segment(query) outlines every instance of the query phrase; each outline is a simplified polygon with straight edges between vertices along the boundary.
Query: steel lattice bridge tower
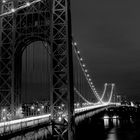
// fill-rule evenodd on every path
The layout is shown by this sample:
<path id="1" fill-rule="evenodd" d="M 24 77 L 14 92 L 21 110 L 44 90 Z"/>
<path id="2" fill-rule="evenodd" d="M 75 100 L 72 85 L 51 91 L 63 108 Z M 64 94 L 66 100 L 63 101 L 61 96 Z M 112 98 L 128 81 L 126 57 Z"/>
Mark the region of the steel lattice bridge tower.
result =
<path id="1" fill-rule="evenodd" d="M 55 136 L 55 122 L 53 122 L 58 117 L 57 112 L 57 106 L 63 103 L 67 106 L 64 112 L 68 114 L 68 122 L 65 127 L 68 132 L 68 139 L 71 140 L 73 139 L 74 127 L 73 110 L 74 112 L 74 104 L 73 93 L 74 95 L 73 86 L 73 73 L 72 52 L 72 48 L 71 23 L 70 0 L 38 0 L 38 2 L 29 6 L 29 3 L 33 3 L 33 0 L 2 0 L 0 2 L 0 9 L 1 15 L 4 14 L 0 18 L 0 107 L 4 106 L 8 107 L 14 118 L 15 108 L 21 104 L 21 91 L 21 64 L 22 62 L 21 57 L 22 53 L 27 46 L 33 42 L 38 41 L 42 41 L 47 42 L 47 45 L 50 46 L 51 58 L 51 83 L 52 87 L 51 96 L 51 112 L 52 120 L 53 127 L 52 132 Z M 21 9 L 17 8 L 22 6 L 26 4 L 26 7 Z M 15 13 L 14 8 L 18 9 Z M 9 13 L 4 15 L 5 12 Z M 10 8 L 11 14 L 9 11 Z"/>

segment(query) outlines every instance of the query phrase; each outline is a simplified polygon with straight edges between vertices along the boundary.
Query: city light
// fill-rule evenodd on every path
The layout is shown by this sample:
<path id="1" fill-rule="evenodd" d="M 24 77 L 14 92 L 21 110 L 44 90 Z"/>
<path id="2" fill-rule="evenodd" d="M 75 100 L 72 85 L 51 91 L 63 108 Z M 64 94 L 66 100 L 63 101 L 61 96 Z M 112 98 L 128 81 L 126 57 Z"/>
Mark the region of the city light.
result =
<path id="1" fill-rule="evenodd" d="M 66 105 L 62 104 L 60 105 L 63 107 Z"/>
<path id="2" fill-rule="evenodd" d="M 78 43 L 74 42 L 74 46 L 77 46 L 77 44 Z"/>
<path id="3" fill-rule="evenodd" d="M 6 0 L 2 0 L 2 3 L 6 3 Z"/>
<path id="4" fill-rule="evenodd" d="M 80 51 L 77 51 L 78 54 L 80 54 Z"/>
<path id="5" fill-rule="evenodd" d="M 12 7 L 11 12 L 15 12 L 15 9 L 13 8 Z"/>
<path id="6" fill-rule="evenodd" d="M 41 108 L 44 109 L 44 106 L 42 104 Z"/>
<path id="7" fill-rule="evenodd" d="M 33 106 L 31 106 L 31 109 L 34 110 L 36 108 Z"/>
<path id="8" fill-rule="evenodd" d="M 86 68 L 85 70 L 86 74 L 88 71 Z"/>
<path id="9" fill-rule="evenodd" d="M 30 4 L 28 1 L 26 4 L 27 7 L 31 5 Z"/>
<path id="10" fill-rule="evenodd" d="M 62 121 L 62 117 L 59 117 L 58 120 L 60 123 Z"/>
<path id="11" fill-rule="evenodd" d="M 6 112 L 6 111 L 5 107 L 3 110 L 2 108 L 2 112 Z"/>
<path id="12" fill-rule="evenodd" d="M 83 68 L 84 67 L 87 65 L 83 64 Z"/>

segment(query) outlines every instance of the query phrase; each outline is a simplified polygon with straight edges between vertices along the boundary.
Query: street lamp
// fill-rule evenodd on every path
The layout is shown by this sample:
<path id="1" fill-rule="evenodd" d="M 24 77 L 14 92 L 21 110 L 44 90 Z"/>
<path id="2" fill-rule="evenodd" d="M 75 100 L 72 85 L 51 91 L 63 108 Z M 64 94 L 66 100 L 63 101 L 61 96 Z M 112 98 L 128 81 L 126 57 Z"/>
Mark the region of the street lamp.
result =
<path id="1" fill-rule="evenodd" d="M 34 117 L 34 110 L 35 108 L 32 104 L 31 109 L 32 114 Z"/>
<path id="2" fill-rule="evenodd" d="M 2 121 L 6 121 L 6 113 L 7 115 L 6 111 L 7 112 L 6 108 L 3 108 L 2 111 L 1 118 L 2 116 Z"/>
<path id="3" fill-rule="evenodd" d="M 45 108 L 43 104 L 41 107 L 41 113 L 44 114 L 44 108 Z"/>
<path id="4" fill-rule="evenodd" d="M 40 115 L 40 111 L 41 111 L 39 107 L 37 110 L 37 111 Z"/>

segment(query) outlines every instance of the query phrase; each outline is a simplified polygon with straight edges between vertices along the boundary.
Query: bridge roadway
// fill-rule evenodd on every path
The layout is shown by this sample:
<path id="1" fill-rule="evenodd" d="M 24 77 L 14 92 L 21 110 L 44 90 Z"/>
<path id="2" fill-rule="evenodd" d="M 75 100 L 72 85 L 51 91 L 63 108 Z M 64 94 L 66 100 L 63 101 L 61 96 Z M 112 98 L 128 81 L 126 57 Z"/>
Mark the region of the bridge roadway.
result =
<path id="1" fill-rule="evenodd" d="M 0 136 L 9 135 L 18 131 L 19 131 L 23 130 L 21 129 L 32 128 L 39 125 L 39 124 L 46 123 L 48 122 L 49 124 L 49 119 L 51 115 L 52 114 L 43 114 L 45 115 L 36 116 L 25 118 L 20 119 L 16 120 L 7 121 L 3 122 L 0 122 Z M 114 105 L 115 104 L 95 104 L 97 105 L 93 105 L 77 108 L 75 110 L 75 122 L 77 122 L 81 121 L 86 117 L 88 117 L 105 109 Z"/>

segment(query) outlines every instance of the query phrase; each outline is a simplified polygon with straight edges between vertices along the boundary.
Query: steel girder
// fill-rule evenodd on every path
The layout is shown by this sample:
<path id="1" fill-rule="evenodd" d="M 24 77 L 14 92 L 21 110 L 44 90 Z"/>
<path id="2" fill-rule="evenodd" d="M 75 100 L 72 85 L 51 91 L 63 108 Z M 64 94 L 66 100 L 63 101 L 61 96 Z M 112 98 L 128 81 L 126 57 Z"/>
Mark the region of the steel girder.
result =
<path id="1" fill-rule="evenodd" d="M 70 4 L 70 0 L 43 0 L 31 5 L 26 8 L 22 9 L 8 15 L 1 17 L 0 22 L 0 107 L 8 107 L 13 114 L 15 109 L 20 103 L 21 87 L 21 57 L 25 47 L 27 46 L 32 42 L 40 40 L 48 43 L 51 47 L 51 66 L 52 70 L 51 79 L 52 86 L 51 99 L 51 108 L 52 118 L 54 126 L 52 131 L 58 136 L 64 139 L 63 135 L 67 130 L 68 135 L 67 139 L 72 140 L 74 131 L 74 100 L 73 93 L 74 95 L 73 86 L 73 74 L 72 51 L 71 26 Z M 0 3 L 0 7 L 1 13 L 7 12 L 13 8 L 17 8 L 26 4 L 27 0 L 7 0 L 7 3 Z M 56 121 L 60 116 L 58 108 L 64 103 L 64 109 L 61 114 L 61 116 L 67 115 L 68 120 L 64 127 L 60 131 L 60 125 L 56 125 Z M 34 0 L 29 0 L 27 1 L 31 2 Z"/>
<path id="2" fill-rule="evenodd" d="M 6 106 L 7 107 L 11 106 L 12 111 L 13 110 L 14 102 L 14 93 L 13 89 L 14 87 L 13 80 L 14 74 L 13 63 L 15 62 L 11 60 L 13 60 L 14 44 L 15 35 L 14 24 L 13 15 L 9 15 L 5 17 L 2 17 L 1 19 L 0 36 L 0 107 Z M 8 10 L 13 8 L 14 7 L 14 3 L 11 1 L 3 5 L 1 2 L 1 13 L 7 12 Z"/>
<path id="3" fill-rule="evenodd" d="M 4 16 L 0 18 L 0 107 L 6 107 L 11 110 L 10 111 L 10 112 L 14 112 L 15 108 L 21 103 L 20 99 L 21 91 L 21 59 L 22 53 L 25 47 L 26 47 L 31 43 L 39 40 L 44 41 L 50 44 L 50 35 L 51 7 L 51 0 L 43 0 L 28 7 Z M 26 4 L 27 0 L 9 0 L 3 4 L 1 0 L 0 6 L 1 14 L 9 11 L 13 8 L 17 8 Z M 32 2 L 33 0 L 29 1 Z"/>
<path id="4" fill-rule="evenodd" d="M 51 113 L 53 118 L 51 119 L 56 120 L 60 117 L 67 115 L 68 123 L 67 122 L 64 130 L 61 129 L 59 125 L 57 126 L 55 122 L 54 126 L 55 125 L 53 129 L 54 134 L 52 135 L 60 135 L 63 140 L 65 132 L 68 132 L 68 139 L 71 140 L 73 139 L 74 129 L 74 117 L 73 119 L 74 113 L 74 101 L 73 76 L 72 47 L 71 25 L 70 1 L 68 0 L 55 0 L 53 1 L 52 20 L 52 25 L 51 23 L 52 28 L 51 32 L 52 46 L 52 82 L 53 88 L 52 86 L 51 102 L 52 111 Z M 59 109 L 60 106 L 61 108 L 63 104 L 65 105 L 62 113 Z"/>

